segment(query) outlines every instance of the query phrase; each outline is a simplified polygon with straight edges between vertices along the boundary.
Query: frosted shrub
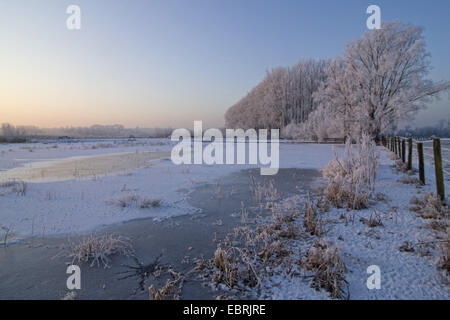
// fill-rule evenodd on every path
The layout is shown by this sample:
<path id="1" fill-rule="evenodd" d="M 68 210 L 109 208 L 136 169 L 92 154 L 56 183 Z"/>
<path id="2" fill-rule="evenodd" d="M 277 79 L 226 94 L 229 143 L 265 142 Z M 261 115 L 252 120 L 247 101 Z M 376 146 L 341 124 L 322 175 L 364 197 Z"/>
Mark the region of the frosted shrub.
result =
<path id="1" fill-rule="evenodd" d="M 379 163 L 375 143 L 369 135 L 363 134 L 355 149 L 348 138 L 347 140 L 343 158 L 339 159 L 335 151 L 335 159 L 330 162 L 323 170 L 323 176 L 330 180 L 325 192 L 326 199 L 336 207 L 346 207 L 350 209 L 362 209 L 367 207 L 367 201 L 369 197 L 374 191 L 376 178 L 376 174 Z"/>

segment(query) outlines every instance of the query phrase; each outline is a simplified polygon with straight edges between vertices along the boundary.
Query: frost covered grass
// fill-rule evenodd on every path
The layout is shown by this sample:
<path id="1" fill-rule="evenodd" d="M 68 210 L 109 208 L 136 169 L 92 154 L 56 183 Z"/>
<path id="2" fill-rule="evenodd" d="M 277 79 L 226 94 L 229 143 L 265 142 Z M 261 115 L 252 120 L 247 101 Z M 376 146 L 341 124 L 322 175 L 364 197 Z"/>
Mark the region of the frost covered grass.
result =
<path id="1" fill-rule="evenodd" d="M 25 196 L 28 188 L 28 186 L 26 182 L 19 180 L 9 180 L 11 181 L 1 182 L 0 185 L 0 195 L 13 194 L 11 193 L 16 194 L 21 196 Z"/>
<path id="2" fill-rule="evenodd" d="M 369 218 L 370 219 L 361 218 L 360 221 L 366 225 L 371 228 L 380 227 L 378 226 L 383 226 L 381 215 L 376 211 L 375 211 L 373 212 L 372 212 Z"/>
<path id="3" fill-rule="evenodd" d="M 314 235 L 320 237 L 323 235 L 323 224 L 322 219 L 317 217 L 317 214 L 316 209 L 312 203 L 307 203 L 305 207 L 304 214 L 304 225 L 306 232 L 311 233 L 309 234 Z"/>
<path id="4" fill-rule="evenodd" d="M 70 242 L 67 252 L 67 256 L 72 259 L 72 263 L 77 262 L 87 262 L 91 261 L 90 267 L 98 266 L 97 267 L 103 266 L 105 268 L 109 267 L 110 259 L 112 255 L 123 255 L 127 256 L 133 253 L 133 248 L 130 239 L 122 236 L 118 236 L 109 234 L 103 235 L 90 235 L 82 239 L 78 243 Z"/>
<path id="5" fill-rule="evenodd" d="M 161 205 L 162 199 L 160 198 L 153 198 L 143 197 L 139 195 L 135 194 L 128 194 L 123 196 L 117 199 L 111 200 L 110 199 L 109 203 L 116 205 L 121 208 L 134 208 L 145 209 L 158 207 Z"/>
<path id="6" fill-rule="evenodd" d="M 254 199 L 259 203 L 261 203 L 265 201 L 270 202 L 277 201 L 280 197 L 277 190 L 274 185 L 274 181 L 272 180 L 271 180 L 267 182 L 257 182 L 252 176 L 250 179 L 250 190 L 253 195 Z"/>
<path id="7" fill-rule="evenodd" d="M 404 176 L 398 180 L 400 182 L 404 184 L 407 184 L 420 185 L 420 182 L 418 178 L 408 175 L 406 175 Z"/>
<path id="8" fill-rule="evenodd" d="M 322 239 L 320 240 L 316 240 L 309 249 L 305 257 L 299 262 L 301 267 L 314 272 L 312 284 L 312 287 L 318 290 L 323 289 L 331 293 L 331 297 L 333 298 L 342 299 L 349 292 L 342 287 L 346 284 L 345 277 L 347 270 L 346 266 L 339 253 L 339 249 L 333 244 Z"/>
<path id="9" fill-rule="evenodd" d="M 439 268 L 440 268 L 446 271 L 447 280 L 450 284 L 450 228 L 447 228 L 447 233 L 446 237 L 441 244 L 440 251 L 441 249 L 441 253 L 439 261 Z"/>
<path id="10" fill-rule="evenodd" d="M 260 218 L 254 223 L 238 226 L 222 240 L 218 242 L 217 247 L 212 258 L 208 260 L 201 259 L 197 260 L 197 271 L 210 280 L 212 284 L 227 291 L 227 299 L 233 296 L 237 298 L 254 297 L 256 293 L 266 289 L 267 283 L 278 277 L 297 277 L 303 273 L 307 273 L 305 280 L 310 282 L 310 287 L 319 291 L 323 289 L 333 298 L 341 299 L 347 297 L 345 286 L 345 279 L 346 267 L 340 256 L 339 249 L 329 241 L 323 240 L 324 230 L 324 224 L 319 216 L 326 207 L 322 198 L 318 198 L 317 201 L 295 199 L 292 205 L 291 199 L 281 199 L 273 201 L 272 194 L 279 194 L 273 182 L 265 185 L 271 192 L 267 193 L 258 191 L 266 189 L 263 184 L 252 184 L 252 190 L 257 190 L 256 195 L 265 194 L 261 201 L 267 203 L 263 207 L 271 213 L 268 218 Z M 309 242 L 313 243 L 303 254 L 297 244 L 302 243 L 304 247 Z M 260 198 L 256 198 L 256 202 L 259 203 Z"/>
<path id="11" fill-rule="evenodd" d="M 184 280 L 184 276 L 180 273 L 178 273 L 170 269 L 168 272 L 172 278 L 166 280 L 166 283 L 161 288 L 157 289 L 152 285 L 149 288 L 149 300 L 179 300 Z"/>
<path id="12" fill-rule="evenodd" d="M 427 193 L 419 199 L 414 195 L 410 202 L 415 206 L 410 209 L 416 212 L 418 216 L 424 219 L 448 219 L 450 214 L 450 210 L 448 206 L 444 204 L 437 196 L 432 193 Z"/>
<path id="13" fill-rule="evenodd" d="M 282 212 L 279 205 L 275 205 L 271 208 L 272 214 L 269 221 L 261 222 L 255 224 L 243 225 L 236 228 L 221 241 L 220 240 L 212 258 L 208 261 L 200 260 L 197 266 L 197 269 L 208 275 L 213 283 L 222 284 L 230 290 L 237 290 L 241 292 L 250 291 L 255 288 L 261 288 L 262 284 L 262 278 L 274 272 L 274 270 L 283 266 L 283 270 L 291 270 L 293 266 L 292 261 L 292 253 L 287 245 L 286 241 L 295 239 L 301 235 L 301 232 L 294 222 L 299 216 L 298 210 L 293 210 L 289 212 Z"/>
<path id="14" fill-rule="evenodd" d="M 438 268 L 445 271 L 445 276 L 444 281 L 450 285 L 450 225 L 449 227 L 450 207 L 440 200 L 441 199 L 432 193 L 427 193 L 420 198 L 414 196 L 409 202 L 415 206 L 410 209 L 418 214 L 416 216 L 427 220 L 427 226 L 436 232 L 433 234 L 434 240 L 427 245 L 431 247 L 434 242 L 439 243 L 439 249 Z M 431 254 L 430 250 L 424 242 L 420 247 L 420 253 L 427 255 Z"/>
<path id="15" fill-rule="evenodd" d="M 362 209 L 367 208 L 369 198 L 373 191 L 375 186 L 376 174 L 379 164 L 375 142 L 367 135 L 363 134 L 355 149 L 348 138 L 346 141 L 344 156 L 341 160 L 335 153 L 335 159 L 330 162 L 323 170 L 323 176 L 328 179 L 328 185 L 325 190 L 325 198 L 334 206 L 340 208 L 345 207 L 349 209 Z"/>

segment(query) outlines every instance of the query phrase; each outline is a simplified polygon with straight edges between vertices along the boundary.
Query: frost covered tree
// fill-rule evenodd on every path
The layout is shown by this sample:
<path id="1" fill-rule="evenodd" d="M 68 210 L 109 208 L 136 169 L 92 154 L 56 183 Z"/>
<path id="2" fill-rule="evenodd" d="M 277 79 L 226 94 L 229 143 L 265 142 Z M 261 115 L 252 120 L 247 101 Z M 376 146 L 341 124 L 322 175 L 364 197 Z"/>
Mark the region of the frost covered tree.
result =
<path id="1" fill-rule="evenodd" d="M 289 124 L 297 124 L 306 120 L 309 113 L 317 107 L 313 95 L 325 78 L 325 71 L 328 61 L 320 61 L 309 60 L 305 61 L 301 61 L 292 67 L 288 68 L 280 67 L 274 69 L 267 73 L 265 78 L 243 98 L 226 111 L 225 118 L 227 127 L 232 128 L 283 128 Z"/>
<path id="2" fill-rule="evenodd" d="M 449 82 L 434 82 L 426 78 L 431 68 L 428 54 L 422 32 L 422 28 L 395 22 L 383 25 L 382 29 L 367 32 L 359 39 L 350 43 L 347 47 L 342 58 L 336 59 L 326 71 L 327 75 L 326 80 L 318 91 L 315 96 L 321 107 L 328 111 L 331 117 L 340 122 L 345 134 L 350 134 L 350 130 L 364 131 L 377 138 L 384 131 L 390 128 L 401 120 L 409 119 L 442 91 L 448 90 L 450 86 Z"/>

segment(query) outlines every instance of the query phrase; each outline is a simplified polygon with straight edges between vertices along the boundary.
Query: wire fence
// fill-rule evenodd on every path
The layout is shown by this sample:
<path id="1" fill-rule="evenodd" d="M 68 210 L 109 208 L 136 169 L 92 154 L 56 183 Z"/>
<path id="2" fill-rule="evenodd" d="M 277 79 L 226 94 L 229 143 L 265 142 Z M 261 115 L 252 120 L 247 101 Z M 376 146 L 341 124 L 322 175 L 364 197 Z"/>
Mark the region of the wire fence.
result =
<path id="1" fill-rule="evenodd" d="M 407 166 L 409 170 L 418 168 L 420 180 L 422 184 L 426 184 L 425 172 L 435 180 L 437 194 L 445 201 L 445 190 L 450 190 L 450 138 L 440 139 L 438 138 L 430 140 L 420 140 L 404 137 L 382 137 L 382 144 L 398 156 Z"/>

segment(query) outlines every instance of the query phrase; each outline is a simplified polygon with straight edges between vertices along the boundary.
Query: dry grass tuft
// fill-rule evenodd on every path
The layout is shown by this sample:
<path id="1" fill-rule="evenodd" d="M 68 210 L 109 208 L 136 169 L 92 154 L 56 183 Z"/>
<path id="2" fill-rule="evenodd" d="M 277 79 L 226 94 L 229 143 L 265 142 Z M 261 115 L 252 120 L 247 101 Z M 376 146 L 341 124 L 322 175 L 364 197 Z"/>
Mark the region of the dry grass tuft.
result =
<path id="1" fill-rule="evenodd" d="M 375 200 L 377 201 L 381 201 L 386 202 L 388 200 L 387 196 L 383 193 L 377 193 L 375 196 Z"/>
<path id="2" fill-rule="evenodd" d="M 406 241 L 399 247 L 399 251 L 404 252 L 415 252 L 415 250 L 413 244 L 407 241 Z"/>
<path id="3" fill-rule="evenodd" d="M 156 290 L 152 284 L 149 288 L 149 295 L 150 293 L 149 300 L 179 300 L 181 292 L 184 279 L 183 275 L 172 270 L 168 270 L 172 278 L 167 280 L 164 286 Z"/>
<path id="4" fill-rule="evenodd" d="M 448 218 L 450 211 L 449 207 L 443 204 L 441 200 L 436 196 L 432 193 L 427 193 L 420 199 L 414 196 L 409 203 L 416 205 L 410 209 L 416 212 L 419 217 L 426 219 L 444 219 Z"/>
<path id="5" fill-rule="evenodd" d="M 63 300 L 75 300 L 77 295 L 78 294 L 74 291 L 69 291 L 71 292 L 67 292 L 62 299 Z"/>
<path id="6" fill-rule="evenodd" d="M 162 199 L 160 198 L 150 198 L 142 197 L 139 204 L 139 208 L 143 209 L 146 208 L 154 207 L 158 207 L 161 205 Z"/>
<path id="7" fill-rule="evenodd" d="M 330 202 L 334 206 L 338 208 L 346 207 L 349 209 L 359 210 L 367 208 L 368 206 L 369 193 L 365 191 L 358 192 L 354 189 L 352 185 L 348 185 L 342 180 L 340 181 L 331 181 L 325 190 L 325 194 L 326 200 Z"/>
<path id="8" fill-rule="evenodd" d="M 428 224 L 427 226 L 432 229 L 439 232 L 443 232 L 445 233 L 448 227 L 448 223 L 447 223 L 446 219 L 432 219 Z"/>
<path id="9" fill-rule="evenodd" d="M 259 203 L 261 203 L 264 201 L 268 202 L 272 202 L 276 201 L 280 199 L 280 196 L 277 189 L 276 188 L 273 180 L 271 180 L 267 182 L 257 182 L 253 176 L 250 179 L 250 190 L 253 195 L 254 199 Z"/>
<path id="10" fill-rule="evenodd" d="M 96 266 L 100 267 L 102 264 L 105 268 L 109 267 L 110 257 L 114 255 L 125 255 L 127 256 L 133 253 L 133 249 L 129 238 L 108 234 L 96 236 L 95 234 L 84 238 L 77 243 L 70 243 L 69 246 L 67 256 L 72 259 L 72 263 L 77 262 L 87 262 L 91 261 L 90 267 Z"/>
<path id="11" fill-rule="evenodd" d="M 330 209 L 330 204 L 326 199 L 325 197 L 318 197 L 315 204 L 319 211 L 319 212 L 324 213 L 329 211 Z"/>
<path id="12" fill-rule="evenodd" d="M 398 182 L 405 184 L 409 184 L 420 185 L 420 180 L 415 177 L 408 175 L 406 175 L 399 179 Z"/>
<path id="13" fill-rule="evenodd" d="M 316 209 L 314 207 L 311 203 L 307 203 L 305 207 L 305 210 L 304 215 L 305 213 L 304 222 L 304 226 L 307 232 L 308 232 L 312 235 L 317 235 L 315 236 L 321 237 L 323 234 L 323 226 L 322 219 L 317 217 Z"/>
<path id="14" fill-rule="evenodd" d="M 222 198 L 222 189 L 220 185 L 221 184 L 216 183 L 218 184 L 215 184 L 214 189 L 215 194 L 218 199 Z"/>
<path id="15" fill-rule="evenodd" d="M 361 218 L 360 221 L 371 228 L 374 228 L 379 226 L 383 226 L 381 215 L 376 211 L 372 212 L 368 220 L 364 218 Z"/>
<path id="16" fill-rule="evenodd" d="M 154 198 L 142 197 L 136 194 L 128 194 L 118 198 L 120 199 L 110 201 L 111 204 L 119 206 L 121 208 L 136 208 L 143 209 L 159 207 L 162 203 L 162 199 L 160 198 Z"/>
<path id="17" fill-rule="evenodd" d="M 318 290 L 323 289 L 329 292 L 333 298 L 341 299 L 345 297 L 345 292 L 343 285 L 345 282 L 345 274 L 347 271 L 345 264 L 339 254 L 339 249 L 332 244 L 329 244 L 323 239 L 319 241 L 315 241 L 313 245 L 309 248 L 305 258 L 300 262 L 300 266 L 310 271 L 314 271 L 314 275 L 312 283 L 312 287 Z"/>
<path id="18" fill-rule="evenodd" d="M 442 242 L 440 247 L 441 251 L 441 255 L 439 261 L 439 268 L 445 270 L 447 276 L 450 277 L 450 228 L 447 228 L 447 233 L 446 237 L 443 242 Z"/>
<path id="19" fill-rule="evenodd" d="M 214 254 L 213 263 L 216 268 L 217 268 L 217 272 L 214 277 L 214 280 L 219 283 L 222 282 L 226 284 L 229 288 L 233 288 L 237 282 L 238 278 L 238 262 L 234 259 L 235 257 L 229 255 L 227 251 L 223 249 L 220 245 L 216 250 Z"/>
<path id="20" fill-rule="evenodd" d="M 408 171 L 407 166 L 407 164 L 405 163 L 403 163 L 403 161 L 399 159 L 398 158 L 395 162 L 395 167 L 398 172 L 406 173 Z"/>
<path id="21" fill-rule="evenodd" d="M 0 195 L 12 194 L 14 193 L 21 196 L 25 196 L 28 188 L 28 186 L 26 182 L 19 180 L 10 180 L 12 181 L 2 182 L 0 184 Z"/>

